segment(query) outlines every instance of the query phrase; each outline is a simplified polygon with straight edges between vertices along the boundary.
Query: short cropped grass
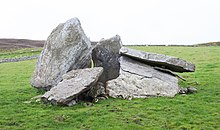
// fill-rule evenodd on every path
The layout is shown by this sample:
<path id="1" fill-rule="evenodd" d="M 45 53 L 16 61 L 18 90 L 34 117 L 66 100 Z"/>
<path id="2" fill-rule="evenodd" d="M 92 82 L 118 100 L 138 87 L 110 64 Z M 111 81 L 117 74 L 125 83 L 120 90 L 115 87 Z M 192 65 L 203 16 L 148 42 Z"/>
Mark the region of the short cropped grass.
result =
<path id="1" fill-rule="evenodd" d="M 149 130 L 153 129 L 164 130 L 174 129 L 181 130 L 189 130 L 193 129 L 198 130 L 215 130 L 220 129 L 220 51 L 220 47 L 140 47 L 134 46 L 130 48 L 134 48 L 140 50 L 172 55 L 192 62 L 196 64 L 196 72 L 192 73 L 179 73 L 188 81 L 179 83 L 182 87 L 193 86 L 198 89 L 198 93 L 187 95 L 177 95 L 173 98 L 161 97 L 155 98 L 126 100 L 118 99 L 112 99 L 101 101 L 89 107 L 84 105 L 83 103 L 70 107 L 66 107 L 47 105 L 30 99 L 33 97 L 43 93 L 30 86 L 29 81 L 35 67 L 36 60 L 32 60 L 13 63 L 6 63 L 0 64 L 0 130 L 17 129 L 25 130 L 26 129 L 56 129 L 61 130 L 65 129 L 69 130 L 78 129 L 92 129 L 96 130 L 111 129 L 115 130 L 120 129 L 144 129 Z"/>

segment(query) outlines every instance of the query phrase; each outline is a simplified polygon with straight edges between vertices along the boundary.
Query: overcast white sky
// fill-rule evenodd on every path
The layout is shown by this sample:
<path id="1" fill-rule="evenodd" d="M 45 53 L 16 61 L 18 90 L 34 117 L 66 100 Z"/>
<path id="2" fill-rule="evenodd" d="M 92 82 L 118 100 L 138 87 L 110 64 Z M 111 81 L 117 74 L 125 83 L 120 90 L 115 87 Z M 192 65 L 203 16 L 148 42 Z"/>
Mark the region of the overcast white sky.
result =
<path id="1" fill-rule="evenodd" d="M 87 36 L 92 40 L 98 41 L 102 38 L 109 38 L 117 34 L 121 36 L 123 44 L 188 44 L 201 43 L 215 41 L 220 41 L 220 0 L 0 0 L 0 38 L 15 38 L 38 39 L 46 40 L 51 31 L 60 23 L 64 22 L 73 17 L 78 17 Z"/>

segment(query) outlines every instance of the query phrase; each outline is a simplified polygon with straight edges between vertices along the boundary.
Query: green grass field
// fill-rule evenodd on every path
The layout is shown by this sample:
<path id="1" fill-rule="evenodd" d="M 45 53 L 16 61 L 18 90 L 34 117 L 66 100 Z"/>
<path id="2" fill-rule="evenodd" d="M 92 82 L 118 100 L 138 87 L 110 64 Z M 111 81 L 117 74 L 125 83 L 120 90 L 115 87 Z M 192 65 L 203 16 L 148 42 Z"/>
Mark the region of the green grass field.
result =
<path id="1" fill-rule="evenodd" d="M 10 50 L 0 50 L 0 59 L 13 58 L 17 58 L 26 56 L 30 56 L 39 54 L 41 52 L 42 48 L 26 48 L 24 49 Z"/>
<path id="2" fill-rule="evenodd" d="M 29 81 L 35 67 L 36 60 L 32 60 L 13 63 L 6 63 L 0 64 L 0 130 L 17 129 L 57 129 L 61 130 L 70 129 L 96 129 L 111 129 L 115 130 L 120 129 L 157 129 L 166 130 L 170 129 L 185 130 L 191 129 L 200 130 L 215 130 L 220 129 L 220 51 L 220 47 L 140 47 L 134 46 L 130 48 L 134 48 L 140 50 L 165 54 L 176 56 L 192 62 L 196 64 L 196 72 L 192 73 L 180 73 L 188 81 L 184 82 L 179 82 L 181 86 L 186 87 L 189 85 L 196 87 L 199 93 L 187 95 L 177 95 L 173 98 L 161 97 L 155 98 L 126 100 L 116 99 L 112 99 L 101 101 L 89 107 L 82 103 L 72 107 L 64 107 L 47 105 L 30 99 L 33 97 L 43 93 L 30 86 Z M 29 103 L 26 101 L 32 101 Z"/>

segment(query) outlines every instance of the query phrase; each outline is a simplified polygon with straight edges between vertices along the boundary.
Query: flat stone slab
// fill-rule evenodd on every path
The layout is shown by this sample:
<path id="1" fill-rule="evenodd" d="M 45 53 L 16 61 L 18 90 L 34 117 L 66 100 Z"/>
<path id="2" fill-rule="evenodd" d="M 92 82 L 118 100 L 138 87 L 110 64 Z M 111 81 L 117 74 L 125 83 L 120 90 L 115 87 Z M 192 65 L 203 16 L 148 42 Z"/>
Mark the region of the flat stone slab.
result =
<path id="1" fill-rule="evenodd" d="M 121 68 L 119 77 L 115 79 L 108 81 L 107 84 L 106 88 L 109 95 L 110 96 L 114 98 L 120 97 L 125 99 L 138 98 L 145 98 L 151 96 L 164 96 L 173 97 L 179 92 L 178 79 L 175 77 L 169 74 L 161 72 L 157 70 L 153 69 L 153 67 L 147 65 L 134 60 L 124 56 L 123 55 L 120 59 L 120 64 Z"/>
<path id="2" fill-rule="evenodd" d="M 195 70 L 195 65 L 192 63 L 186 61 L 179 58 L 173 57 L 174 56 L 169 56 L 161 54 L 152 53 L 148 52 L 144 52 L 132 49 L 126 48 L 127 47 L 122 47 L 120 51 L 121 55 L 127 56 L 134 59 L 152 66 L 156 66 L 167 69 L 177 72 L 194 72 Z"/>
<path id="3" fill-rule="evenodd" d="M 95 85 L 103 71 L 103 68 L 101 67 L 97 67 L 93 68 L 89 68 L 83 69 L 73 70 L 62 76 L 63 77 L 63 81 L 61 82 L 56 86 L 52 88 L 51 89 L 51 90 L 45 93 L 41 98 L 44 102 L 49 102 L 53 104 L 67 105 L 70 106 L 75 104 L 78 100 L 78 96 L 87 91 L 92 87 Z"/>

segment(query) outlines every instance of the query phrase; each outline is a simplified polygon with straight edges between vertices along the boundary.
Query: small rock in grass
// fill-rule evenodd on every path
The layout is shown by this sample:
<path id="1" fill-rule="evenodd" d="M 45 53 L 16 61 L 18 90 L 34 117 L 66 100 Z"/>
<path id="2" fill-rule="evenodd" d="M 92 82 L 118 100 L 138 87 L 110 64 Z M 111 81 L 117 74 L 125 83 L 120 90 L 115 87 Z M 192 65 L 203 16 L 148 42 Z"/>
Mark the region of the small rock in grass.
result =
<path id="1" fill-rule="evenodd" d="M 187 88 L 189 94 L 190 93 L 196 93 L 197 91 L 198 90 L 194 87 L 191 86 Z"/>
<path id="2" fill-rule="evenodd" d="M 188 93 L 188 92 L 187 88 L 183 88 L 181 87 L 179 91 L 179 94 L 184 94 Z"/>
<path id="3" fill-rule="evenodd" d="M 179 93 L 180 94 L 190 94 L 198 92 L 197 91 L 197 89 L 191 86 L 190 87 L 184 88 L 180 88 Z"/>

